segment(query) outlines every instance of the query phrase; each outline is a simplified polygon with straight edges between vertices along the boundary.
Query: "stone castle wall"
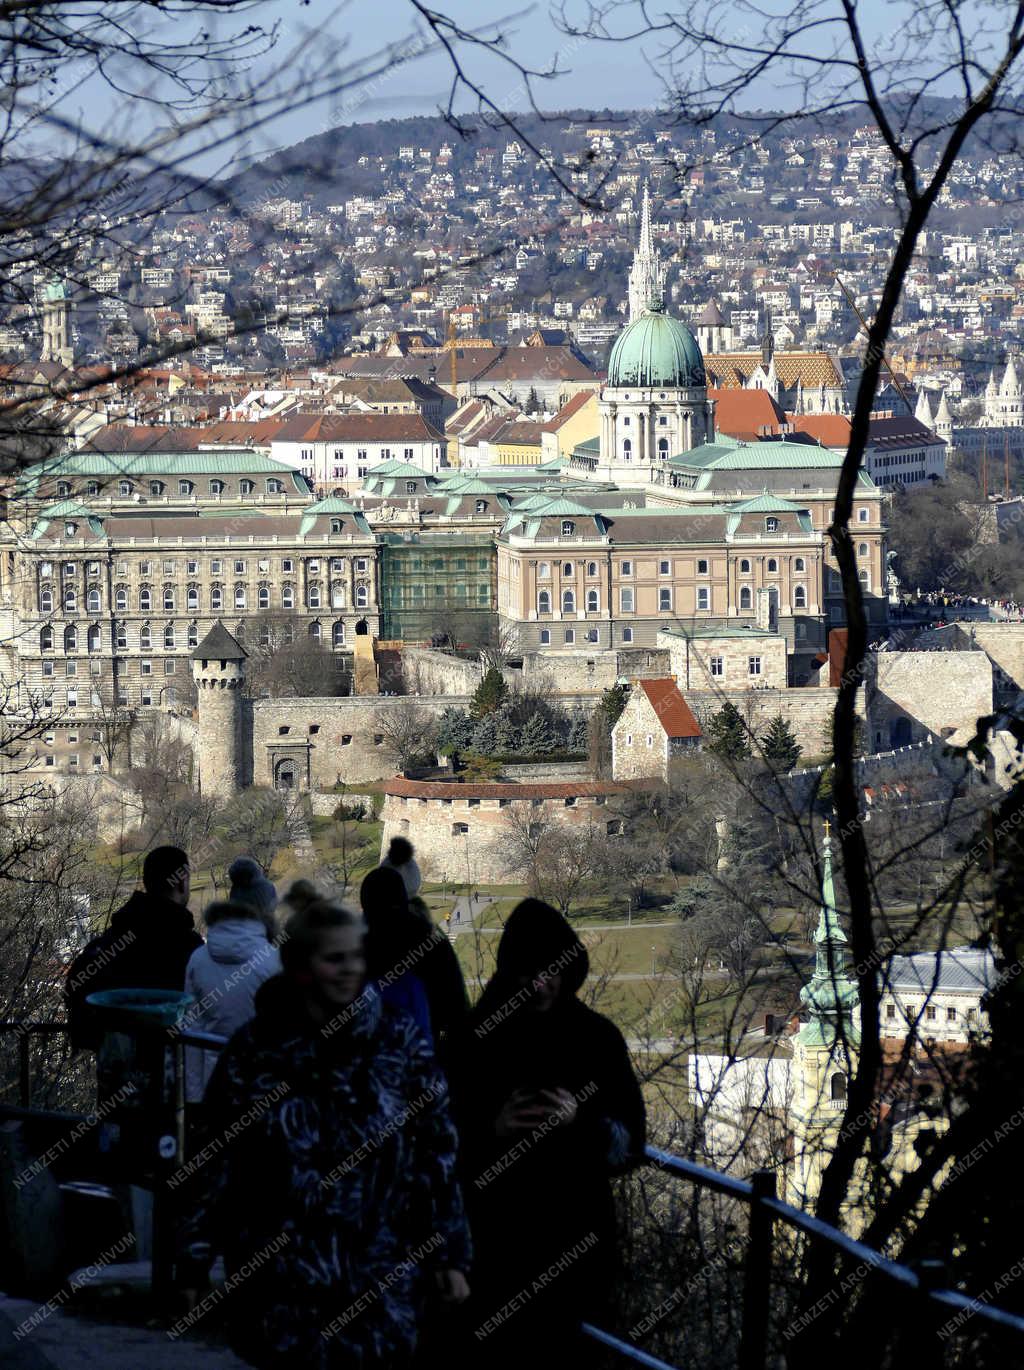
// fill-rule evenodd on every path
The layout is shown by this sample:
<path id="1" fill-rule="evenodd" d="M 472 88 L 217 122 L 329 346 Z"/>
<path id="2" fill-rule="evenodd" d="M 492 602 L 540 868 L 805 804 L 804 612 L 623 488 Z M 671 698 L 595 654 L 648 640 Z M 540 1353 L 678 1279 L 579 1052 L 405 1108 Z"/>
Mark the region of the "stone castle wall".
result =
<path id="1" fill-rule="evenodd" d="M 406 837 L 416 848 L 417 859 L 426 879 L 479 883 L 501 883 L 520 880 L 524 873 L 518 868 L 509 829 L 517 822 L 553 824 L 570 830 L 596 825 L 613 841 L 620 827 L 608 802 L 627 787 L 593 782 L 572 787 L 590 792 L 539 798 L 535 792 L 543 788 L 557 791 L 560 786 L 529 786 L 527 795 L 516 785 L 449 785 L 450 797 L 424 797 L 438 790 L 438 784 L 402 782 L 403 793 L 386 792 L 383 807 L 382 855 L 395 835 Z"/>
<path id="2" fill-rule="evenodd" d="M 466 660 L 434 649 L 404 646 L 401 653 L 403 687 L 408 694 L 431 695 L 471 695 L 479 684 L 484 672 L 480 662 Z"/>
<path id="3" fill-rule="evenodd" d="M 804 687 L 793 689 L 718 691 L 680 690 L 701 726 L 705 728 L 708 718 L 719 711 L 726 701 L 731 702 L 754 732 L 761 733 L 773 717 L 780 716 L 790 725 L 805 757 L 822 756 L 830 750 L 831 721 L 838 690 L 830 687 Z M 863 695 L 858 699 L 858 713 L 863 713 Z"/>
<path id="4" fill-rule="evenodd" d="M 869 750 L 885 750 L 932 738 L 949 736 L 963 728 L 973 731 L 978 718 L 993 711 L 992 668 L 984 650 L 963 650 L 943 652 L 882 652 L 869 654 L 868 689 Z"/>

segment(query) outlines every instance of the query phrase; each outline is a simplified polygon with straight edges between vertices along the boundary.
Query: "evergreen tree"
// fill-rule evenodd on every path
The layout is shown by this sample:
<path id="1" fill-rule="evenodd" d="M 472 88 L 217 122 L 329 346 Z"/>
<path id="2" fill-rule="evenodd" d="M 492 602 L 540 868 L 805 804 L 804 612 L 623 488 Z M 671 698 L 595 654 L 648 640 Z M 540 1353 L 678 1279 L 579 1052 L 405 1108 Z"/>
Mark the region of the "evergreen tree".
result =
<path id="1" fill-rule="evenodd" d="M 545 717 L 538 711 L 531 715 L 522 729 L 520 747 L 521 753 L 528 756 L 545 755 L 555 749 L 556 741 L 552 731 Z"/>
<path id="2" fill-rule="evenodd" d="M 569 751 L 583 753 L 587 751 L 589 740 L 589 726 L 587 718 L 582 711 L 578 710 L 573 713 L 569 726 L 567 745 Z"/>
<path id="3" fill-rule="evenodd" d="M 470 715 L 475 721 L 496 712 L 504 705 L 508 695 L 508 687 L 499 668 L 492 666 L 486 672 L 473 695 L 470 707 Z"/>
<path id="4" fill-rule="evenodd" d="M 480 755 L 489 756 L 494 754 L 498 749 L 498 720 L 494 714 L 490 713 L 481 718 L 474 728 L 472 740 L 472 750 Z"/>
<path id="5" fill-rule="evenodd" d="M 516 753 L 520 748 L 520 730 L 505 708 L 491 716 L 496 720 L 496 749 L 499 754 L 508 755 Z"/>
<path id="6" fill-rule="evenodd" d="M 764 759 L 775 771 L 788 772 L 793 770 L 802 752 L 801 748 L 791 727 L 781 715 L 777 715 L 769 723 L 761 738 L 761 748 Z"/>
<path id="7" fill-rule="evenodd" d="M 726 702 L 721 710 L 712 716 L 707 726 L 708 750 L 725 759 L 738 760 L 748 758 L 752 755 L 747 730 L 740 713 L 731 702 Z"/>
<path id="8" fill-rule="evenodd" d="M 474 728 L 473 721 L 465 710 L 450 706 L 443 711 L 438 721 L 437 732 L 437 746 L 439 751 L 448 755 L 467 749 L 472 743 Z"/>
<path id="9" fill-rule="evenodd" d="M 629 695 L 628 686 L 618 683 L 604 690 L 598 707 L 604 724 L 605 731 L 610 734 L 625 708 Z"/>

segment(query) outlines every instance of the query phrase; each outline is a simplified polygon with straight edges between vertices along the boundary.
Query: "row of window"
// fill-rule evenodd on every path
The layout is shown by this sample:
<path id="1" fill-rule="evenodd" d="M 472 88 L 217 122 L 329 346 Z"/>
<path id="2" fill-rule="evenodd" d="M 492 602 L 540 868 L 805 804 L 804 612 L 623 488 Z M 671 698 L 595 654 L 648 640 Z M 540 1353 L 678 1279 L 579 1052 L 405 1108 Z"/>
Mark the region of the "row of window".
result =
<path id="1" fill-rule="evenodd" d="M 631 613 L 635 611 L 635 593 L 632 587 L 619 587 L 619 613 Z M 673 590 L 669 587 L 660 587 L 658 593 L 658 612 L 671 612 L 673 608 Z M 711 587 L 698 587 L 696 594 L 696 607 L 698 611 L 711 611 Z M 576 591 L 565 589 L 561 595 L 561 614 L 571 614 L 576 612 Z M 539 615 L 550 614 L 552 610 L 551 591 L 541 589 L 537 597 L 537 611 Z M 587 613 L 600 612 L 600 594 L 597 589 L 586 590 L 585 603 Z M 806 609 L 808 604 L 806 586 L 796 586 L 793 590 L 793 608 Z M 752 611 L 752 589 L 744 586 L 739 591 L 739 611 Z"/>
<path id="2" fill-rule="evenodd" d="M 325 607 L 324 588 L 317 582 L 306 586 L 305 606 L 311 610 Z M 329 589 L 329 600 L 331 608 L 345 608 L 346 592 L 343 582 L 332 582 Z M 226 595 L 224 586 L 212 585 L 209 591 L 209 607 L 212 612 L 226 608 Z M 85 612 L 92 614 L 102 610 L 102 595 L 98 587 L 90 587 L 85 596 Z M 141 587 L 136 598 L 139 612 L 151 612 L 155 609 L 154 594 L 150 587 Z M 236 585 L 230 597 L 235 610 L 247 610 L 249 606 L 249 589 L 243 585 Z M 178 612 L 178 594 L 174 587 L 166 586 L 161 594 L 161 605 L 164 612 Z M 281 586 L 280 607 L 293 610 L 296 606 L 296 587 L 289 582 Z M 72 587 L 63 592 L 61 606 L 65 614 L 78 613 L 78 593 Z M 189 611 L 199 611 L 201 607 L 199 586 L 188 586 L 185 592 L 184 608 Z M 39 594 L 39 612 L 48 614 L 53 612 L 54 592 L 48 585 L 41 588 Z M 114 611 L 126 612 L 130 609 L 128 587 L 119 586 L 114 590 Z M 256 608 L 264 610 L 272 607 L 272 589 L 267 584 L 257 587 Z M 360 583 L 355 589 L 355 608 L 366 608 L 369 604 L 369 586 Z"/>
<path id="3" fill-rule="evenodd" d="M 180 644 L 179 630 L 173 622 L 164 625 L 158 636 L 165 651 L 176 651 Z M 94 623 L 87 630 L 83 639 L 87 652 L 94 653 L 103 651 L 103 629 Z M 79 631 L 73 624 L 64 629 L 62 636 L 64 653 L 77 652 L 80 640 Z M 129 634 L 127 624 L 119 623 L 114 626 L 114 646 L 116 650 L 128 651 Z M 145 623 L 139 628 L 139 650 L 151 650 L 156 639 L 151 624 Z M 53 652 L 55 644 L 55 633 L 52 626 L 45 626 L 40 633 L 40 650 L 44 653 Z M 194 621 L 186 626 L 184 642 L 188 649 L 198 646 L 199 626 Z M 345 641 L 345 624 L 339 620 L 333 626 L 331 632 L 332 644 L 336 647 L 343 646 Z M 270 646 L 272 638 L 271 624 L 261 624 L 259 632 L 260 645 Z M 307 634 L 316 641 L 322 640 L 322 627 L 317 621 L 308 625 Z M 284 624 L 281 629 L 282 639 L 286 643 L 294 640 L 294 630 L 292 624 Z M 43 661 L 43 673 L 48 676 L 53 674 L 53 662 Z M 76 663 L 70 660 L 67 664 L 67 675 L 76 675 Z"/>
<path id="4" fill-rule="evenodd" d="M 936 1005 L 928 1004 L 924 1006 L 924 1017 L 926 1021 L 936 1021 L 938 1017 L 938 1009 Z M 947 1006 L 945 1012 L 945 1018 L 948 1023 L 955 1023 L 958 1019 L 958 1009 L 954 1006 Z M 891 1003 L 886 1006 L 886 1020 L 891 1022 L 897 1019 L 897 1006 Z M 911 1020 L 917 1016 L 914 1005 L 906 1005 L 906 1017 Z M 974 1017 L 973 1010 L 968 1010 L 968 1017 Z"/>
<path id="5" fill-rule="evenodd" d="M 696 574 L 702 576 L 710 575 L 710 559 L 699 557 L 696 561 Z M 634 573 L 635 563 L 631 560 L 619 562 L 619 573 L 621 577 L 631 577 Z M 537 575 L 539 579 L 549 579 L 551 575 L 551 564 L 543 561 L 537 564 Z M 576 570 L 574 563 L 566 561 L 560 564 L 562 578 L 568 578 L 575 576 Z M 659 561 L 658 575 L 667 576 L 672 575 L 672 561 L 663 559 Z M 747 558 L 741 558 L 737 564 L 740 575 L 748 575 L 752 573 L 751 561 Z M 796 573 L 806 572 L 806 558 L 799 556 L 794 558 L 792 570 Z M 586 563 L 586 577 L 591 578 L 599 575 L 599 565 L 595 560 Z M 765 571 L 769 574 L 777 574 L 779 570 L 778 558 L 767 558 Z M 859 551 L 860 556 L 867 556 L 867 544 L 861 544 Z M 563 530 L 569 525 L 563 524 Z"/>
<path id="6" fill-rule="evenodd" d="M 230 563 L 232 574 L 245 575 L 250 570 L 247 558 L 213 558 L 208 569 L 212 575 L 226 574 L 226 565 Z M 84 565 L 87 579 L 98 579 L 101 574 L 100 562 L 81 563 L 69 561 L 61 563 L 61 580 L 75 580 L 80 565 Z M 325 559 L 333 576 L 345 574 L 347 562 L 343 557 Z M 138 573 L 144 578 L 157 574 L 157 562 L 143 559 L 138 565 Z M 178 563 L 172 559 L 164 559 L 159 563 L 162 576 L 169 577 L 178 574 Z M 39 578 L 42 582 L 53 580 L 54 564 L 48 560 L 39 563 Z M 321 558 L 312 558 L 304 561 L 307 575 L 321 575 Z M 194 576 L 201 574 L 199 559 L 187 559 L 185 563 L 185 575 Z M 254 563 L 257 574 L 271 574 L 271 562 L 270 558 L 260 558 Z M 280 571 L 284 574 L 294 574 L 296 558 L 286 557 L 281 559 Z M 130 572 L 129 562 L 117 562 L 115 573 L 119 578 L 128 577 Z M 367 557 L 358 557 L 354 559 L 355 572 L 367 572 L 369 563 Z"/>
<path id="7" fill-rule="evenodd" d="M 168 483 L 160 480 L 153 480 L 138 485 L 130 479 L 120 479 L 118 483 L 118 497 L 131 497 L 137 490 L 146 492 L 152 497 L 160 497 L 169 493 Z M 186 497 L 198 493 L 198 482 L 185 478 L 177 480 L 177 496 Z M 264 483 L 267 494 L 284 494 L 286 487 L 282 479 L 270 477 Z M 211 495 L 220 495 L 227 492 L 226 482 L 219 479 L 209 479 L 207 492 Z M 257 493 L 257 482 L 251 479 L 241 479 L 238 484 L 238 493 L 244 495 Z M 67 498 L 74 494 L 72 482 L 58 480 L 56 489 L 58 497 Z M 86 482 L 85 493 L 88 497 L 99 497 L 102 492 L 102 482 L 95 480 Z"/>

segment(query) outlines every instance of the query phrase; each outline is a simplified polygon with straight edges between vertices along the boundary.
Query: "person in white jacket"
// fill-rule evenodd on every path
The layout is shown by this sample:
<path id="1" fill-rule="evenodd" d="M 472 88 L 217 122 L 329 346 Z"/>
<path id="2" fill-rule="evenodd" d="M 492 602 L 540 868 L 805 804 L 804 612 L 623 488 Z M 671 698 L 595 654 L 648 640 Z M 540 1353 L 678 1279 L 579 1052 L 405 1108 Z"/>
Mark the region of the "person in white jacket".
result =
<path id="1" fill-rule="evenodd" d="M 277 892 L 255 862 L 241 857 L 231 867 L 232 888 L 230 900 L 212 903 L 204 912 L 208 941 L 193 953 L 186 970 L 184 989 L 196 998 L 182 1025 L 186 1031 L 206 1032 L 229 1038 L 255 1016 L 254 996 L 265 980 L 281 972 L 281 962 L 274 940 L 277 931 L 274 913 Z M 186 1048 L 186 1099 L 189 1104 L 199 1104 L 219 1053 L 195 1048 Z"/>

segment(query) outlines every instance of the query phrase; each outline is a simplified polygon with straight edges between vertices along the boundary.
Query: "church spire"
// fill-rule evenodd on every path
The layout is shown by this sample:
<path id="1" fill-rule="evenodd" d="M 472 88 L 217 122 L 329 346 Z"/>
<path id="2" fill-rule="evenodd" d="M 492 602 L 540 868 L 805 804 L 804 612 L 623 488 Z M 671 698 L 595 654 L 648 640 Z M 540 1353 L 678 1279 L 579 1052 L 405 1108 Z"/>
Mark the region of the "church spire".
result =
<path id="1" fill-rule="evenodd" d="M 652 228 L 649 189 L 645 180 L 641 210 L 641 224 L 638 242 L 628 280 L 629 322 L 633 322 L 647 312 L 652 304 L 663 307 L 665 286 L 665 271 L 654 245 Z"/>
<path id="2" fill-rule="evenodd" d="M 799 1039 L 808 1044 L 832 1045 L 840 1036 L 849 1044 L 856 1044 L 858 1033 L 852 1016 L 859 1001 L 857 984 L 850 974 L 846 937 L 841 927 L 836 906 L 831 847 L 830 826 L 826 821 L 822 852 L 822 900 L 817 928 L 814 935 L 815 969 L 811 979 L 800 992 L 800 999 L 808 1015 L 808 1021 L 800 1028 Z"/>

